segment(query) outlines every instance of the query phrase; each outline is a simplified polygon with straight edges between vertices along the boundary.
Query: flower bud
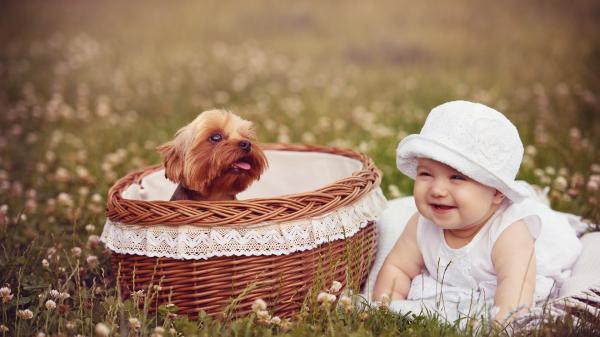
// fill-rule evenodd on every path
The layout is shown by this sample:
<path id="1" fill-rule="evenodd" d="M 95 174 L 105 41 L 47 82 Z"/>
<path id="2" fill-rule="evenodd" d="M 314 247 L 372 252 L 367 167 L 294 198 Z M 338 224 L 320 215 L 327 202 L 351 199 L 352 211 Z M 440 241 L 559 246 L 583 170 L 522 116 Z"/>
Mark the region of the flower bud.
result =
<path id="1" fill-rule="evenodd" d="M 266 310 L 267 306 L 266 302 L 264 300 L 260 299 L 256 299 L 252 305 L 252 308 L 253 312 L 257 312 L 262 310 Z"/>
<path id="2" fill-rule="evenodd" d="M 110 328 L 104 323 L 97 323 L 94 330 L 95 330 L 95 332 L 96 336 L 101 337 L 108 337 L 110 334 Z"/>
<path id="3" fill-rule="evenodd" d="M 57 305 L 55 304 L 57 303 L 52 300 L 47 300 L 45 303 L 45 305 L 46 309 L 51 311 L 55 309 Z"/>
<path id="4" fill-rule="evenodd" d="M 330 291 L 336 293 L 334 292 L 339 292 L 342 287 L 342 284 L 338 281 L 333 281 L 332 285 L 330 289 Z"/>

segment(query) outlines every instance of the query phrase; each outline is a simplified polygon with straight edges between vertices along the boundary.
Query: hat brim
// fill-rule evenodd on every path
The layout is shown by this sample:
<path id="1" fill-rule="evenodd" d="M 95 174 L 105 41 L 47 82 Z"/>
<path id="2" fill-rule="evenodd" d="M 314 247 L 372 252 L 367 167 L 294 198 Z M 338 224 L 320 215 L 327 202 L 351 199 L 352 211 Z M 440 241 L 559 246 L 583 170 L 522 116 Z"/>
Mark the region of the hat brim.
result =
<path id="1" fill-rule="evenodd" d="M 418 158 L 426 158 L 441 162 L 453 168 L 474 180 L 487 186 L 495 188 L 511 200 L 515 202 L 521 201 L 529 194 L 528 190 L 513 180 L 509 181 L 498 176 L 473 160 L 465 153 L 460 153 L 441 143 L 418 134 L 414 134 L 406 137 L 400 142 L 396 151 L 396 156 L 397 166 L 400 171 L 411 178 L 415 180 L 418 163 Z"/>

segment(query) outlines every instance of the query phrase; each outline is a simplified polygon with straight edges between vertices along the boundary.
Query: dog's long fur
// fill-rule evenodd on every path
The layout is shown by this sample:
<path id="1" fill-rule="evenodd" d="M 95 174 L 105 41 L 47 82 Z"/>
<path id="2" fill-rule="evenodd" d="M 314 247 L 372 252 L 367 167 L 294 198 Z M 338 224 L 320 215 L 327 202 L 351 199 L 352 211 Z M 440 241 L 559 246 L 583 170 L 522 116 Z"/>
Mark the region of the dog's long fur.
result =
<path id="1" fill-rule="evenodd" d="M 176 134 L 174 139 L 157 148 L 164 158 L 165 174 L 168 179 L 179 184 L 171 200 L 234 200 L 236 194 L 246 189 L 253 181 L 258 180 L 260 176 L 267 167 L 267 160 L 262 150 L 255 143 L 255 131 L 252 123 L 230 112 L 223 110 L 209 110 L 202 113 L 189 124 L 179 130 Z M 214 135 L 220 135 L 221 141 L 214 141 L 220 137 Z"/>

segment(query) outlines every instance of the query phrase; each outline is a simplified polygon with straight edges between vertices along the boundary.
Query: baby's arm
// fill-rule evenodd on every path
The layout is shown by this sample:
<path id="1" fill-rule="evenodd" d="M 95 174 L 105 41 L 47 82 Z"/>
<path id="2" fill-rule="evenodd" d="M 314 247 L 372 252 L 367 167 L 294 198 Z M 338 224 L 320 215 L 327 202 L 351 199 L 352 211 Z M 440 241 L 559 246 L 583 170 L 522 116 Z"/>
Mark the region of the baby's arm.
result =
<path id="1" fill-rule="evenodd" d="M 534 240 L 528 229 L 527 225 L 522 220 L 512 224 L 504 230 L 497 240 L 492 251 L 492 259 L 497 277 L 497 287 L 494 300 L 495 304 L 500 310 L 494 319 L 500 321 L 504 319 L 508 313 L 519 307 L 531 307 L 535 288 L 536 274 L 536 265 Z"/>
<path id="2" fill-rule="evenodd" d="M 398 300 L 405 299 L 410 288 L 411 280 L 420 273 L 424 264 L 422 256 L 416 242 L 416 236 L 418 213 L 415 213 L 408 222 L 404 230 L 385 260 L 383 265 L 378 274 L 373 293 L 373 300 L 380 300 L 383 295 L 389 295 L 391 300 Z"/>

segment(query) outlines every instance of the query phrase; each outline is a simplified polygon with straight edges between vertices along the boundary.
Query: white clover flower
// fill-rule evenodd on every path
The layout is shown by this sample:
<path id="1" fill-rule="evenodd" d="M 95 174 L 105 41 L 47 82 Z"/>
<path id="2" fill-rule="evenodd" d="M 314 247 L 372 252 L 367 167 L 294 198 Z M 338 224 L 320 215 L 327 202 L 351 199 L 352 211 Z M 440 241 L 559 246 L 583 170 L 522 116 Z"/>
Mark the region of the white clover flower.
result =
<path id="1" fill-rule="evenodd" d="M 269 323 L 276 325 L 280 325 L 281 323 L 281 318 L 278 316 L 273 316 L 269 321 Z"/>
<path id="2" fill-rule="evenodd" d="M 36 337 L 46 337 L 46 334 L 43 332 L 38 332 L 36 335 Z"/>
<path id="3" fill-rule="evenodd" d="M 6 326 L 2 324 L 1 326 L 0 324 L 0 333 L 4 333 L 9 331 L 9 328 Z"/>
<path id="4" fill-rule="evenodd" d="M 586 187 L 589 192 L 597 192 L 600 187 L 600 183 L 596 180 L 589 180 Z"/>
<path id="5" fill-rule="evenodd" d="M 81 256 L 82 250 L 80 247 L 73 247 L 71 250 L 71 254 L 75 257 L 77 257 Z"/>
<path id="6" fill-rule="evenodd" d="M 91 268 L 95 268 L 99 265 L 99 261 L 97 256 L 93 255 L 89 255 L 86 259 L 86 261 Z"/>
<path id="7" fill-rule="evenodd" d="M 330 305 L 336 300 L 336 296 L 327 292 L 320 292 L 317 297 L 317 302 L 321 303 L 322 306 L 326 307 Z"/>
<path id="8" fill-rule="evenodd" d="M 277 137 L 277 142 L 282 143 L 289 143 L 291 139 L 290 138 L 289 134 L 286 132 L 280 131 Z"/>
<path id="9" fill-rule="evenodd" d="M 317 301 L 320 303 L 328 300 L 329 298 L 329 294 L 326 292 L 320 292 L 317 296 Z"/>
<path id="10" fill-rule="evenodd" d="M 112 170 L 112 164 L 108 162 L 104 162 L 103 164 L 102 162 L 101 169 L 105 172 Z"/>
<path id="11" fill-rule="evenodd" d="M 92 197 L 91 200 L 96 203 L 98 203 L 102 202 L 102 198 L 100 194 L 99 193 L 95 193 Z"/>
<path id="12" fill-rule="evenodd" d="M 69 298 L 72 296 L 67 292 L 61 292 L 58 296 L 58 297 L 60 300 L 64 300 Z"/>
<path id="13" fill-rule="evenodd" d="M 76 322 L 71 320 L 70 320 L 66 322 L 65 327 L 69 330 L 75 330 L 76 326 Z"/>
<path id="14" fill-rule="evenodd" d="M 314 134 L 309 132 L 304 132 L 301 137 L 303 142 L 306 143 L 314 143 L 316 142 L 316 138 Z"/>
<path id="15" fill-rule="evenodd" d="M 354 306 L 352 303 L 352 298 L 349 296 L 343 295 L 340 299 L 339 303 L 346 312 L 352 311 L 353 308 L 354 310 Z"/>
<path id="16" fill-rule="evenodd" d="M 339 303 L 344 307 L 352 305 L 352 301 L 351 297 L 344 295 L 343 294 L 340 298 Z"/>
<path id="17" fill-rule="evenodd" d="M 402 194 L 400 191 L 400 190 L 397 185 L 393 184 L 389 184 L 391 185 L 388 185 L 388 190 L 392 198 L 397 198 L 402 196 Z"/>
<path id="18" fill-rule="evenodd" d="M 33 317 L 33 313 L 31 310 L 27 309 L 23 310 L 18 310 L 17 315 L 20 318 L 25 320 L 32 319 Z"/>
<path id="19" fill-rule="evenodd" d="M 14 295 L 11 294 L 11 289 L 7 287 L 4 287 L 0 288 L 0 297 L 2 298 L 2 302 L 5 304 L 10 302 L 14 296 Z"/>
<path id="20" fill-rule="evenodd" d="M 54 289 L 52 289 L 51 291 L 50 289 L 49 295 L 53 298 L 58 298 L 60 294 L 60 292 Z"/>
<path id="21" fill-rule="evenodd" d="M 90 191 L 89 187 L 83 186 L 78 189 L 78 193 L 79 195 L 84 197 L 88 195 Z"/>
<path id="22" fill-rule="evenodd" d="M 110 334 L 110 328 L 104 323 L 97 323 L 94 330 L 95 330 L 95 332 L 96 336 L 101 337 L 108 337 Z"/>
<path id="23" fill-rule="evenodd" d="M 267 306 L 267 304 L 264 300 L 260 299 L 256 299 L 252 305 L 252 308 L 253 312 L 257 312 L 262 310 L 266 310 Z"/>
<path id="24" fill-rule="evenodd" d="M 136 298 L 140 298 L 145 296 L 144 291 L 142 290 L 138 290 L 131 293 L 132 297 Z"/>
<path id="25" fill-rule="evenodd" d="M 92 245 L 98 245 L 100 241 L 98 235 L 97 235 L 94 234 L 89 236 L 87 242 Z"/>
<path id="26" fill-rule="evenodd" d="M 565 191 L 567 188 L 568 187 L 568 183 L 567 179 L 563 176 L 557 176 L 554 181 L 553 183 L 553 187 L 557 190 L 561 191 Z"/>
<path id="27" fill-rule="evenodd" d="M 3 297 L 7 296 L 11 294 L 11 289 L 8 287 L 1 287 L 0 290 L 0 296 Z"/>
<path id="28" fill-rule="evenodd" d="M 533 157 L 534 156 L 536 156 L 537 152 L 537 148 L 533 145 L 527 145 L 525 148 L 525 153 Z"/>
<path id="29" fill-rule="evenodd" d="M 522 164 L 523 167 L 529 169 L 533 168 L 535 165 L 534 161 L 533 160 L 530 156 L 527 155 L 523 157 Z"/>
<path id="30" fill-rule="evenodd" d="M 333 281 L 331 286 L 330 291 L 336 293 L 334 292 L 339 292 L 342 287 L 342 284 L 338 281 Z"/>
<path id="31" fill-rule="evenodd" d="M 70 175 L 68 171 L 64 168 L 60 167 L 55 171 L 55 176 L 58 181 L 65 182 L 69 180 L 70 179 Z M 53 152 L 48 152 L 47 154 L 47 158 L 49 162 L 54 160 L 55 156 Z"/>
<path id="32" fill-rule="evenodd" d="M 55 309 L 56 307 L 57 306 L 55 301 L 51 300 L 47 300 L 45 303 L 45 305 L 46 309 L 51 311 Z"/>
<path id="33" fill-rule="evenodd" d="M 549 176 L 543 175 L 545 176 L 540 177 L 540 183 L 542 183 L 544 185 L 549 185 L 551 182 L 551 178 Z"/>
<path id="34" fill-rule="evenodd" d="M 49 268 L 50 264 L 48 260 L 47 259 L 43 259 L 42 262 L 41 261 L 43 267 L 45 268 Z"/>
<path id="35" fill-rule="evenodd" d="M 128 320 L 128 326 L 132 329 L 136 330 L 140 328 L 141 327 L 141 323 L 140 322 L 137 318 L 133 317 L 130 317 Z"/>
<path id="36" fill-rule="evenodd" d="M 64 206 L 69 207 L 73 206 L 74 202 L 71 196 L 68 194 L 64 192 L 62 192 L 57 196 L 57 200 L 59 204 Z"/>
<path id="37" fill-rule="evenodd" d="M 581 138 L 581 131 L 577 128 L 571 128 L 569 131 L 570 137 L 577 139 Z"/>
<path id="38" fill-rule="evenodd" d="M 257 319 L 262 322 L 268 322 L 270 318 L 268 311 L 264 310 L 260 310 L 256 312 Z"/>
<path id="39" fill-rule="evenodd" d="M 92 224 L 88 224 L 85 226 L 85 230 L 89 233 L 90 233 L 94 232 L 95 228 L 96 227 Z"/>
<path id="40" fill-rule="evenodd" d="M 89 177 L 90 176 L 89 172 L 86 167 L 81 166 L 77 166 L 76 169 L 76 173 L 80 178 L 85 179 Z"/>

